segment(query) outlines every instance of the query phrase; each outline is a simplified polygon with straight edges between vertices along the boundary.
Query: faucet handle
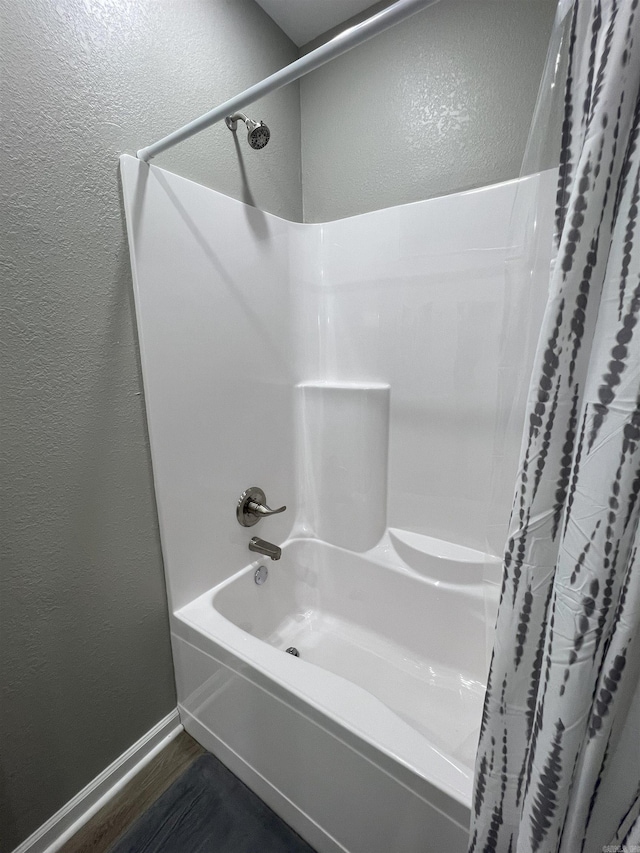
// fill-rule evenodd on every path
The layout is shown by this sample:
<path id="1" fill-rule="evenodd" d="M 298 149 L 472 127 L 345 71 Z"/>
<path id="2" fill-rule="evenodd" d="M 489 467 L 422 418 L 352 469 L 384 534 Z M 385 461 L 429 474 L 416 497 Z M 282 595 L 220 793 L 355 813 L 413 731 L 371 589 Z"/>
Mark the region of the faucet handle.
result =
<path id="1" fill-rule="evenodd" d="M 264 491 L 258 487 L 249 487 L 240 497 L 236 510 L 237 519 L 240 525 L 245 527 L 249 527 L 254 525 L 263 517 L 281 513 L 286 510 L 286 505 L 276 509 L 270 509 L 266 503 L 266 497 Z"/>
<path id="2" fill-rule="evenodd" d="M 267 506 L 252 500 L 247 503 L 247 511 L 264 517 L 284 512 L 287 506 L 283 506 L 277 509 L 272 509 Z"/>

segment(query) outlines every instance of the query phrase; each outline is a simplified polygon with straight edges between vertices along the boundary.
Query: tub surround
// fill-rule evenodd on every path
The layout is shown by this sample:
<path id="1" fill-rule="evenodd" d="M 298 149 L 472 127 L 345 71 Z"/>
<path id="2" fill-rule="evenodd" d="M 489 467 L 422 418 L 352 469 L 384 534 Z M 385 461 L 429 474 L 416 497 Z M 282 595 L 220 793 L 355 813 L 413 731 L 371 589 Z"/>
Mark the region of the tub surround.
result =
<path id="1" fill-rule="evenodd" d="M 426 833 L 436 849 L 465 850 L 473 765 L 486 673 L 486 640 L 494 611 L 504 530 L 491 519 L 507 516 L 522 419 L 505 393 L 502 330 L 506 308 L 541 312 L 550 245 L 518 245 L 530 235 L 513 216 L 537 207 L 540 234 L 551 233 L 554 175 L 540 176 L 319 225 L 287 222 L 125 155 L 121 161 L 156 491 L 168 589 L 181 718 L 188 732 L 216 754 L 318 851 L 415 853 Z M 264 488 L 271 506 L 288 505 L 288 510 L 245 530 L 234 518 L 238 496 L 250 483 Z M 281 561 L 254 560 L 247 547 L 253 534 L 283 546 Z M 526 371 L 531 352 L 525 343 L 507 368 Z M 267 582 L 256 586 L 253 572 L 263 563 L 270 570 Z M 301 657 L 284 654 L 293 645 Z"/>
<path id="2" fill-rule="evenodd" d="M 232 518 L 239 493 L 251 483 L 263 487 L 273 505 L 288 504 L 291 509 L 252 530 L 280 543 L 310 520 L 299 513 L 300 472 L 291 449 L 299 442 L 300 398 L 312 396 L 314 387 L 389 386 L 386 525 L 496 554 L 502 550 L 521 435 L 521 419 L 513 418 L 496 448 L 496 425 L 509 419 L 511 401 L 500 387 L 499 377 L 533 358 L 525 343 L 508 366 L 500 362 L 505 309 L 517 309 L 522 289 L 535 293 L 525 306 L 528 313 L 541 314 L 546 297 L 549 247 L 523 253 L 526 264 L 505 280 L 505 261 L 523 235 L 511 219 L 514 206 L 538 211 L 539 233 L 550 233 L 553 211 L 554 173 L 320 224 L 291 223 L 126 155 L 121 163 L 156 491 L 171 607 L 178 609 L 246 564 L 249 535 Z M 501 524 L 488 541 L 488 486 L 494 490 Z M 383 441 L 383 416 L 378 427 L 368 440 Z M 190 566 L 178 576 L 170 567 Z"/>

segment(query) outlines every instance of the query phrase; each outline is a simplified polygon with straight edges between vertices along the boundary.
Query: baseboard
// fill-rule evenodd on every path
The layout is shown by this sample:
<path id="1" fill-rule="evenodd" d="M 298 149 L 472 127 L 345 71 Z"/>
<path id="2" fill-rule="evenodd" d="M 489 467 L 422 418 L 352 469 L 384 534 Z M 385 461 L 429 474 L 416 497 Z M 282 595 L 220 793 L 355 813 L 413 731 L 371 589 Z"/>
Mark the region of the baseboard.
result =
<path id="1" fill-rule="evenodd" d="M 70 838 L 126 784 L 174 738 L 183 730 L 177 708 L 158 723 L 119 757 L 37 830 L 16 848 L 12 853 L 55 853 Z"/>

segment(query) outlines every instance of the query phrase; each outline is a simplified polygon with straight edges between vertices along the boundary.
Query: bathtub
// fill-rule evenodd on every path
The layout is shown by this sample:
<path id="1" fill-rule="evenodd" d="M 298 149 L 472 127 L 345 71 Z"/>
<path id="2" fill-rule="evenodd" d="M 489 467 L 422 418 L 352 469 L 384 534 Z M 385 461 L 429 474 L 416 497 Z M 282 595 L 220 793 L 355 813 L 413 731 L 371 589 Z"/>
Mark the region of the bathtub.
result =
<path id="1" fill-rule="evenodd" d="M 187 731 L 221 759 L 320 853 L 413 853 L 466 851 L 474 762 L 486 680 L 486 614 L 496 605 L 491 593 L 498 588 L 482 580 L 499 580 L 499 561 L 472 550 L 406 531 L 389 530 L 377 548 L 362 555 L 312 539 L 292 539 L 283 545 L 281 561 L 258 559 L 172 615 L 172 633 L 181 717 Z M 255 583 L 255 571 L 265 565 L 269 575 L 263 584 Z M 293 646 L 299 656 L 285 652 Z"/>

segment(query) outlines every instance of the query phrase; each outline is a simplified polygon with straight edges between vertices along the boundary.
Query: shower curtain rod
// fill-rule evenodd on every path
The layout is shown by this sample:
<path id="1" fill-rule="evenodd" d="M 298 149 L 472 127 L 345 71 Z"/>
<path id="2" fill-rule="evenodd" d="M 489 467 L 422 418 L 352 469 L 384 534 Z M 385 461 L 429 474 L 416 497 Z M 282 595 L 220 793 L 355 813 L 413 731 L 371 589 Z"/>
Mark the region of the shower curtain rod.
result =
<path id="1" fill-rule="evenodd" d="M 139 160 L 148 161 L 155 156 L 268 94 L 296 80 L 351 49 L 427 7 L 439 2 L 439 0 L 399 0 L 360 23 L 348 28 L 324 44 L 213 109 L 156 142 L 136 152 Z"/>

